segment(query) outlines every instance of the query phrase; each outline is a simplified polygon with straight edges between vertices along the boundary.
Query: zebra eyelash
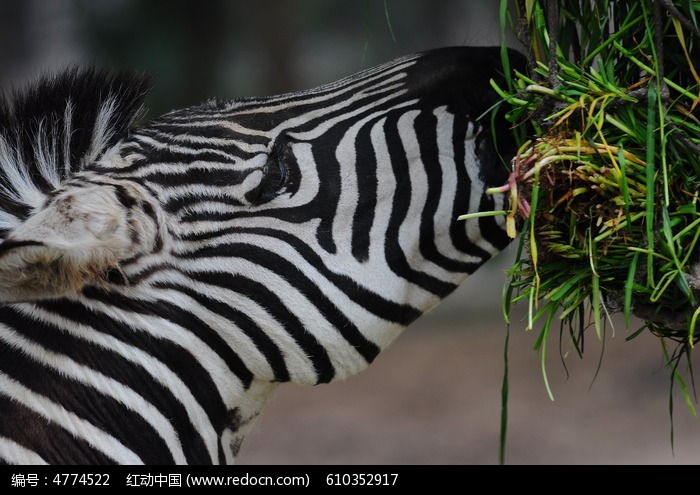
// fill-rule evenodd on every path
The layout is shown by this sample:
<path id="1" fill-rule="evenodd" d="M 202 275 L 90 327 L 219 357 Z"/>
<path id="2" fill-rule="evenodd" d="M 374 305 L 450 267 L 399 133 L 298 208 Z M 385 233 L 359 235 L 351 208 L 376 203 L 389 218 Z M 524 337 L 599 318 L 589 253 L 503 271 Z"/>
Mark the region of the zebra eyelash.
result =
<path id="1" fill-rule="evenodd" d="M 296 181 L 293 180 L 294 170 L 294 160 L 289 140 L 285 137 L 281 137 L 276 141 L 269 154 L 266 162 L 262 169 L 263 175 L 260 185 L 253 190 L 249 192 L 246 198 L 251 204 L 258 205 L 266 203 L 288 190 Z"/>
<path id="2" fill-rule="evenodd" d="M 267 186 L 261 193 L 261 199 L 265 200 L 269 198 L 270 200 L 279 191 L 283 189 L 286 184 L 288 177 L 288 168 L 282 157 L 275 156 L 270 158 L 263 169 L 264 178 L 263 183 Z"/>

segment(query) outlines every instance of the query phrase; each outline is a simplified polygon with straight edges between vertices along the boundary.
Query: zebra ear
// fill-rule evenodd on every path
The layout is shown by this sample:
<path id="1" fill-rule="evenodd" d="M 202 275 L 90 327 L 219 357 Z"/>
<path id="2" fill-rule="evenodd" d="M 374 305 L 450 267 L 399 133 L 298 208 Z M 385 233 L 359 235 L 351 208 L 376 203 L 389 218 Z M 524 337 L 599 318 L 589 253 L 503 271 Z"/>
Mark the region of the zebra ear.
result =
<path id="1" fill-rule="evenodd" d="M 110 270 L 119 270 L 119 262 L 133 253 L 132 228 L 128 220 L 128 212 L 121 206 L 111 187 L 95 186 L 63 195 L 53 201 L 45 208 L 30 217 L 10 234 L 0 245 L 0 303 L 24 302 L 65 296 L 79 292 L 85 285 L 105 283 Z"/>

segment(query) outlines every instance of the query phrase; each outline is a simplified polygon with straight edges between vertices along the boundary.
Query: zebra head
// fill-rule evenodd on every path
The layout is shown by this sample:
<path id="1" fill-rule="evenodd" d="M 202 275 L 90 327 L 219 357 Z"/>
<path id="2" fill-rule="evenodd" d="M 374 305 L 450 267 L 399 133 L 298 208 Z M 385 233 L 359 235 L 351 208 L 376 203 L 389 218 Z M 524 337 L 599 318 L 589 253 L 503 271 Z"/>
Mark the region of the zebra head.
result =
<path id="1" fill-rule="evenodd" d="M 67 72 L 7 101 L 0 111 L 0 299 L 0 310 L 0 354 L 7 355 L 0 370 L 0 400 L 25 390 L 24 421 L 57 426 L 67 447 L 63 453 L 42 449 L 42 435 L 27 438 L 0 431 L 0 457 L 70 461 L 219 462 L 232 460 L 247 429 L 278 382 L 315 384 L 345 377 L 364 369 L 409 323 L 438 302 L 509 241 L 497 216 L 460 222 L 455 219 L 462 213 L 503 209 L 503 197 L 484 194 L 487 187 L 504 183 L 515 146 L 502 115 L 489 113 L 499 99 L 490 88 L 490 79 L 503 83 L 497 48 L 444 48 L 407 57 L 315 89 L 272 97 L 217 101 L 169 113 L 137 128 L 133 125 L 148 86 L 141 77 L 86 71 Z M 50 414 L 53 406 L 69 413 L 72 429 Z M 96 412 L 79 401 L 108 403 Z M 0 409 L 7 417 L 19 407 Z M 143 429 L 121 428 L 127 421 Z M 51 338 L 60 329 L 61 345 Z M 35 374 L 51 386 L 33 382 Z"/>

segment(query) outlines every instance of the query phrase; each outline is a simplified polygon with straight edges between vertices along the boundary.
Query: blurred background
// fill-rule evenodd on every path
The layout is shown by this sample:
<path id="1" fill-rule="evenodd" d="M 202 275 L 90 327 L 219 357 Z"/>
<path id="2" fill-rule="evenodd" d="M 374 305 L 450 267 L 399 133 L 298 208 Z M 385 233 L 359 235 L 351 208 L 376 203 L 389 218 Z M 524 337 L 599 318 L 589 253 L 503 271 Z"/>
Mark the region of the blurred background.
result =
<path id="1" fill-rule="evenodd" d="M 144 70 L 152 74 L 156 85 L 147 102 L 151 117 L 173 108 L 199 103 L 212 97 L 260 96 L 316 86 L 400 55 L 446 45 L 491 45 L 499 43 L 498 4 L 496 0 L 255 0 L 0 0 L 0 85 L 4 90 L 69 65 L 91 63 L 101 66 Z M 342 383 L 312 387 L 283 386 L 242 449 L 240 463 L 320 463 L 339 464 L 378 463 L 495 463 L 497 457 L 505 326 L 499 305 L 505 270 L 515 257 L 512 248 L 471 278 L 443 304 L 415 324 L 365 372 Z M 671 446 L 669 408 L 669 377 L 658 341 L 648 333 L 626 343 L 628 333 L 621 320 L 608 327 L 604 345 L 591 334 L 583 360 L 555 335 L 549 340 L 547 366 L 556 401 L 549 401 L 543 384 L 538 354 L 532 350 L 537 334 L 523 331 L 525 324 L 516 314 L 511 329 L 509 422 L 507 460 L 512 463 L 700 463 L 700 425 L 676 393 L 674 397 L 675 450 Z"/>

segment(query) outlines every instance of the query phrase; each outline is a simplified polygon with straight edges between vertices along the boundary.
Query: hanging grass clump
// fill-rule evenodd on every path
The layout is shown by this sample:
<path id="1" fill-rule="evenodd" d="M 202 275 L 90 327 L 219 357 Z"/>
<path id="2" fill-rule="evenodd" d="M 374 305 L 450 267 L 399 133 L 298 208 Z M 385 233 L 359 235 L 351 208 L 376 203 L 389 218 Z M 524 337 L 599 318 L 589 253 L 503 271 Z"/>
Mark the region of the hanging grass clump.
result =
<path id="1" fill-rule="evenodd" d="M 646 323 L 631 336 L 647 329 L 665 340 L 680 343 L 667 357 L 678 380 L 685 387 L 676 371 L 679 357 L 687 355 L 700 338 L 700 84 L 700 22 L 700 2 L 685 0 L 616 0 L 591 2 L 586 0 L 531 0 L 512 2 L 502 1 L 502 20 L 512 14 L 511 23 L 529 51 L 529 74 L 513 73 L 508 87 L 494 87 L 501 95 L 520 145 L 508 183 L 492 192 L 510 192 L 511 203 L 506 222 L 513 237 L 518 223 L 523 234 L 515 265 L 511 269 L 505 299 L 506 315 L 512 303 L 526 301 L 528 310 L 527 328 L 541 328 L 537 345 L 543 352 L 552 325 L 568 329 L 575 347 L 582 353 L 584 331 L 592 326 L 599 337 L 609 314 L 622 311 L 628 327 L 634 314 Z M 509 74 L 507 54 L 504 49 L 504 67 Z"/>

